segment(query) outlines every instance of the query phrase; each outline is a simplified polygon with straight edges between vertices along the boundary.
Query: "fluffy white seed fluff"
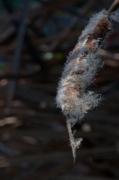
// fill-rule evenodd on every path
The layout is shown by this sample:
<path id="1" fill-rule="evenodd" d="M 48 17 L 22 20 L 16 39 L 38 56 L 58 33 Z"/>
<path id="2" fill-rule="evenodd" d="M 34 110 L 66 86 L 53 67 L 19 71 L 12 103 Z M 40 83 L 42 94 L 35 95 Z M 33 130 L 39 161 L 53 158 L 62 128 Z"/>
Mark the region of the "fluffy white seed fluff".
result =
<path id="1" fill-rule="evenodd" d="M 108 18 L 109 14 L 106 10 L 102 10 L 101 12 L 97 13 L 91 18 L 90 19 L 89 23 L 88 24 L 84 30 L 83 31 L 80 37 L 79 38 L 79 42 L 82 37 L 83 35 L 83 37 L 86 36 L 88 36 L 86 35 L 92 33 L 99 22 L 104 18 Z"/>
<path id="2" fill-rule="evenodd" d="M 92 83 L 93 79 L 94 76 L 98 68 L 102 65 L 100 61 L 100 58 L 97 52 L 99 45 L 100 37 L 97 39 L 93 39 L 92 42 L 94 45 L 92 50 L 89 46 L 87 42 L 89 37 L 94 31 L 97 25 L 101 20 L 105 18 L 108 20 L 108 12 L 104 10 L 103 10 L 99 13 L 98 13 L 91 18 L 88 25 L 87 26 L 84 30 L 79 38 L 78 42 L 72 52 L 70 52 L 69 56 L 67 59 L 61 79 L 58 85 L 56 100 L 57 106 L 61 108 L 64 115 L 70 117 L 70 121 L 72 125 L 74 124 L 84 117 L 88 110 L 90 110 L 98 105 L 99 101 L 101 100 L 100 96 L 95 94 L 95 93 L 90 91 L 86 93 L 86 88 Z M 113 19 L 119 15 L 118 11 L 117 13 L 113 14 Z M 110 25 L 109 23 L 108 30 L 112 27 Z"/>
<path id="3" fill-rule="evenodd" d="M 113 21 L 117 21 L 119 24 L 119 9 L 115 11 L 110 15 L 112 16 L 110 16 Z"/>

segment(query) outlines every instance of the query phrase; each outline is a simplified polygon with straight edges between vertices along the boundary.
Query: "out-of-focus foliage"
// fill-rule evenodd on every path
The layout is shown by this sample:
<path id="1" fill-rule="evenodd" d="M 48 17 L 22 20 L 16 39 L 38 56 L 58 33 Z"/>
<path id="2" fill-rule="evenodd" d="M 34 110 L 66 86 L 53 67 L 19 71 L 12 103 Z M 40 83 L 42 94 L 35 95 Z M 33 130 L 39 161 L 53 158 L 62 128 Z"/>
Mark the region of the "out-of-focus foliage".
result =
<path id="1" fill-rule="evenodd" d="M 59 109 L 56 108 L 55 98 L 56 94 L 56 90 L 66 58 L 77 42 L 79 36 L 89 20 L 94 13 L 98 12 L 104 8 L 108 9 L 113 0 L 102 0 L 98 1 L 92 0 L 34 0 L 28 1 L 24 0 L 6 0 L 11 5 L 5 5 L 5 0 L 0 1 L 0 179 L 3 180 L 32 180 L 57 179 L 78 180 L 76 179 L 86 180 L 90 179 L 94 180 L 119 179 L 119 174 L 118 170 L 119 162 L 118 152 L 119 126 L 119 64 L 119 52 L 118 54 L 119 42 L 118 23 L 113 23 L 114 30 L 100 49 L 100 54 L 105 64 L 103 70 L 98 73 L 90 89 L 102 94 L 104 98 L 103 103 L 96 109 L 88 114 L 81 124 L 76 126 L 77 132 L 76 136 L 84 139 L 80 148 L 77 152 L 77 160 L 75 166 L 73 164 L 70 146 L 64 118 Z M 29 9 L 29 14 L 24 14 Z M 25 2 L 29 5 L 25 7 Z"/>

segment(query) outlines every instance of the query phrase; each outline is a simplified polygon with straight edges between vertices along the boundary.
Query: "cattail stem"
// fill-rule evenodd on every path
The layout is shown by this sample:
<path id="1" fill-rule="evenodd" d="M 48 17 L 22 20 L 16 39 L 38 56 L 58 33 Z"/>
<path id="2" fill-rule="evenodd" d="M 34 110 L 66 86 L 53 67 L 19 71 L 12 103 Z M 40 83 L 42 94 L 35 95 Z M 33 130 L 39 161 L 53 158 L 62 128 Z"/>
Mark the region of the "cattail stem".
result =
<path id="1" fill-rule="evenodd" d="M 119 6 L 119 0 L 115 0 L 108 10 L 109 14 L 110 13 L 116 10 Z"/>

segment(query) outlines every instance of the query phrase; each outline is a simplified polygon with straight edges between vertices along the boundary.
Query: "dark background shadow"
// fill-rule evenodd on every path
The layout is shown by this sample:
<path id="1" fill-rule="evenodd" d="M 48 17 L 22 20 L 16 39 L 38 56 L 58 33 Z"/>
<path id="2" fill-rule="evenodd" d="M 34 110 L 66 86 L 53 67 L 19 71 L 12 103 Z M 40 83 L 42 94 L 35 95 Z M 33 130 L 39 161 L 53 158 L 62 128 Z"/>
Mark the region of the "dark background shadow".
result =
<path id="1" fill-rule="evenodd" d="M 98 1 L 92 0 L 23 0 L 1 0 L 0 3 L 0 180 L 44 180 L 48 179 L 63 180 L 106 180 L 119 179 L 119 88 L 119 24 L 114 22 L 113 26 L 114 30 L 107 38 L 99 52 L 105 64 L 102 70 L 99 70 L 97 75 L 93 83 L 89 88 L 96 92 L 102 94 L 103 99 L 99 107 L 89 112 L 80 124 L 74 125 L 77 131 L 76 136 L 84 138 L 81 146 L 77 151 L 76 163 L 74 165 L 69 143 L 69 139 L 66 127 L 66 121 L 60 110 L 56 108 L 55 98 L 57 87 L 66 58 L 77 42 L 78 38 L 92 15 L 104 8 L 108 9 L 113 0 L 102 0 Z"/>

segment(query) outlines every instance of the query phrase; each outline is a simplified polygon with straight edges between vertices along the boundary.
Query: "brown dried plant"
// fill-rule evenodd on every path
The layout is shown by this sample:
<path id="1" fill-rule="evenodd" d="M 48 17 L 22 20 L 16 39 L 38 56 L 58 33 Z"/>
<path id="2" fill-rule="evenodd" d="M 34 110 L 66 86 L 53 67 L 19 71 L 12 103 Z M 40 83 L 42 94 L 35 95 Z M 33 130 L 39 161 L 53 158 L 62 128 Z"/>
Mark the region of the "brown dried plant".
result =
<path id="1" fill-rule="evenodd" d="M 117 8 L 118 4 L 119 4 L 119 0 L 115 0 L 111 7 L 110 7 L 108 11 L 104 10 L 103 10 L 92 17 L 84 30 L 79 38 L 78 42 L 72 52 L 70 53 L 65 65 L 60 82 L 59 81 L 57 96 L 56 98 L 57 106 L 61 108 L 63 113 L 66 117 L 67 126 L 69 135 L 70 143 L 72 150 L 74 161 L 75 163 L 76 153 L 76 149 L 80 146 L 82 139 L 83 138 L 80 138 L 76 140 L 73 135 L 71 127 L 73 126 L 81 120 L 87 112 L 87 111 L 92 109 L 97 106 L 101 99 L 100 95 L 95 94 L 94 92 L 90 91 L 87 92 L 87 87 L 92 83 L 93 79 L 94 76 L 98 68 L 102 66 L 98 52 L 98 50 L 101 45 L 101 44 L 106 37 L 109 32 L 112 31 L 112 20 L 119 21 L 119 11 Z M 113 10 L 117 9 L 116 11 Z"/>

